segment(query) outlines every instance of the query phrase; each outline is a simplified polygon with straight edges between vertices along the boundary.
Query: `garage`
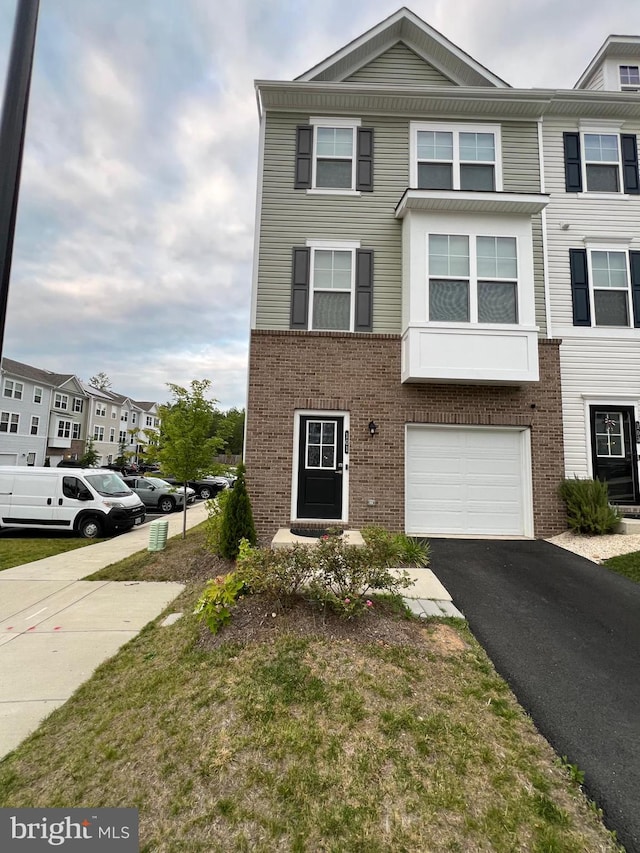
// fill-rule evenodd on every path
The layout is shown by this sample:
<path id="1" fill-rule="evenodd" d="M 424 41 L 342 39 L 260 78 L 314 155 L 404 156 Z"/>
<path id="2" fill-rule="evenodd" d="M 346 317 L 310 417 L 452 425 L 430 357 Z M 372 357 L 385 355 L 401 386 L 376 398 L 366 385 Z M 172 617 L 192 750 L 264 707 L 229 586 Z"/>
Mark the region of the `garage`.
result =
<path id="1" fill-rule="evenodd" d="M 533 536 L 530 437 L 529 429 L 515 428 L 407 425 L 405 451 L 405 530 L 411 535 Z"/>
<path id="2" fill-rule="evenodd" d="M 17 465 L 17 453 L 2 452 L 0 455 L 0 466 L 13 466 Z"/>

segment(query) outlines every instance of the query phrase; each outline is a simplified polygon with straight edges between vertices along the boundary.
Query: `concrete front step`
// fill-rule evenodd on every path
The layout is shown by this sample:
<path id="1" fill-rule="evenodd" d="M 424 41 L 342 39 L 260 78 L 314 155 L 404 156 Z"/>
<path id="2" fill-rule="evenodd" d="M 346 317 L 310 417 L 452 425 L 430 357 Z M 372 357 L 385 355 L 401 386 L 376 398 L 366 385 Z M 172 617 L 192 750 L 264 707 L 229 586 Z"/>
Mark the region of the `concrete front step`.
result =
<path id="1" fill-rule="evenodd" d="M 293 534 L 289 528 L 280 528 L 276 533 L 271 542 L 271 548 L 274 549 L 286 547 L 296 544 L 308 545 L 313 546 L 318 542 L 320 537 L 304 536 Z M 364 541 L 362 535 L 359 530 L 354 530 L 348 529 L 343 532 L 340 538 L 344 540 L 346 544 L 360 546 L 364 546 Z"/>
<path id="2" fill-rule="evenodd" d="M 640 534 L 640 518 L 623 518 L 619 523 L 616 529 L 616 533 L 627 535 L 635 535 Z"/>

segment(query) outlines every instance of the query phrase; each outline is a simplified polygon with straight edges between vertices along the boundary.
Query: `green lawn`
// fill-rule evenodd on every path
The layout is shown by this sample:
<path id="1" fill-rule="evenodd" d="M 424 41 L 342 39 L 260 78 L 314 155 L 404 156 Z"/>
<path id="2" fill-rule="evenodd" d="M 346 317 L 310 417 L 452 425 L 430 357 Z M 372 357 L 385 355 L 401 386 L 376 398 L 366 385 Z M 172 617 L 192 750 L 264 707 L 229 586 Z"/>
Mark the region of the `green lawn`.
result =
<path id="1" fill-rule="evenodd" d="M 603 561 L 603 565 L 615 572 L 623 575 L 636 582 L 640 582 L 640 551 L 635 551 L 627 554 L 616 556 Z"/>
<path id="2" fill-rule="evenodd" d="M 240 604 L 227 629 L 213 639 L 190 614 L 207 570 L 202 528 L 157 556 L 160 576 L 168 576 L 172 562 L 181 580 L 190 571 L 194 579 L 170 610 L 184 610 L 185 616 L 169 628 L 153 623 L 109 661 L 0 766 L 0 807 L 134 806 L 140 810 L 141 850 L 213 853 L 291 851 L 346 853 L 413 853 L 417 851 L 530 851 L 534 853 L 578 853 L 619 849 L 572 777 L 534 727 L 463 622 L 451 620 L 420 622 L 381 609 L 331 635 L 317 610 L 305 629 L 270 602 L 251 597 Z M 119 576 L 151 578 L 155 570 L 146 555 L 137 568 L 130 560 Z M 248 613 L 258 624 L 274 627 L 268 638 L 247 631 Z M 384 639 L 376 638 L 376 619 L 386 620 Z"/>
<path id="3" fill-rule="evenodd" d="M 102 540 L 90 540 L 64 535 L 55 538 L 37 535 L 38 531 L 20 531 L 16 533 L 9 531 L 0 536 L 0 571 L 13 567 L 86 546 Z"/>

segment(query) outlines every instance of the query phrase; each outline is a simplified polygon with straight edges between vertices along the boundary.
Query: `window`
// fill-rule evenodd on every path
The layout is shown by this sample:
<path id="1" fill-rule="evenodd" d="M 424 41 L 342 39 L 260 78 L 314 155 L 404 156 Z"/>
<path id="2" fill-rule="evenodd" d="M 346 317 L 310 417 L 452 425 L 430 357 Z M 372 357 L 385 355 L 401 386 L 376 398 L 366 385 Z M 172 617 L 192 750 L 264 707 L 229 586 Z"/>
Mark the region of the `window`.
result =
<path id="1" fill-rule="evenodd" d="M 633 91 L 637 91 L 640 87 L 640 67 L 636 65 L 635 66 L 627 65 L 619 65 L 620 85 L 622 90 Z"/>
<path id="2" fill-rule="evenodd" d="M 80 423 L 73 423 L 72 428 L 72 438 L 75 439 L 80 439 L 81 429 L 81 427 Z"/>
<path id="3" fill-rule="evenodd" d="M 91 492 L 87 488 L 82 481 L 75 477 L 68 476 L 64 476 L 62 489 L 64 497 L 77 500 L 91 500 L 92 496 Z"/>
<path id="4" fill-rule="evenodd" d="M 357 241 L 335 241 L 309 240 L 306 248 L 293 248 L 293 261 L 291 315 L 290 328 L 309 329 L 331 331 L 372 331 L 372 317 L 373 254 L 371 250 L 360 249 Z M 155 425 L 160 424 L 156 418 Z"/>
<path id="5" fill-rule="evenodd" d="M 111 417 L 112 419 L 116 419 L 117 417 L 117 410 L 114 408 L 112 408 L 111 411 Z"/>
<path id="6" fill-rule="evenodd" d="M 43 391 L 44 390 L 40 387 L 35 386 L 33 394 L 33 402 L 38 404 L 42 404 Z"/>
<path id="7" fill-rule="evenodd" d="M 305 465 L 307 469 L 335 469 L 336 459 L 337 438 L 335 421 L 321 421 L 309 420 L 307 424 L 306 458 Z"/>
<path id="8" fill-rule="evenodd" d="M 151 416 L 146 416 L 146 425 L 147 427 L 151 427 L 153 424 L 153 420 Z"/>
<path id="9" fill-rule="evenodd" d="M 635 134 L 623 134 L 604 129 L 593 128 L 579 132 L 563 133 L 565 168 L 565 188 L 567 192 L 617 193 L 640 194 L 638 166 L 637 139 Z"/>
<path id="10" fill-rule="evenodd" d="M 102 426 L 95 425 L 94 430 L 93 437 L 94 441 L 104 441 L 104 427 Z"/>
<path id="11" fill-rule="evenodd" d="M 474 236 L 430 234 L 428 238 L 428 280 L 429 296 L 428 303 L 429 321 L 434 322 L 461 323 L 514 324 L 518 323 L 517 264 L 517 242 L 515 237 Z"/>
<path id="12" fill-rule="evenodd" d="M 126 410 L 121 413 L 121 421 L 126 422 L 128 422 L 128 413 Z"/>
<path id="13" fill-rule="evenodd" d="M 586 189 L 590 192 L 619 192 L 621 184 L 620 169 L 619 138 L 617 134 L 600 134 L 586 133 L 582 136 L 584 141 Z"/>
<path id="14" fill-rule="evenodd" d="M 69 409 L 68 408 L 68 402 L 69 400 L 68 395 L 66 395 L 56 392 L 54 396 L 54 408 L 65 410 Z"/>
<path id="15" fill-rule="evenodd" d="M 110 428 L 109 435 L 109 442 L 113 443 L 114 441 L 115 443 L 115 428 Z"/>
<path id="16" fill-rule="evenodd" d="M 40 420 L 39 416 L 31 416 L 30 435 L 37 435 L 39 428 L 39 420 Z"/>
<path id="17" fill-rule="evenodd" d="M 296 145 L 295 188 L 335 193 L 366 192 L 373 191 L 373 129 L 360 127 L 361 121 L 357 119 L 318 117 L 311 117 L 308 125 L 297 127 Z"/>
<path id="18" fill-rule="evenodd" d="M 96 403 L 95 411 L 95 415 L 99 417 L 105 417 L 106 415 L 106 405 L 102 403 Z"/>
<path id="19" fill-rule="evenodd" d="M 126 431 L 120 431 L 119 434 L 119 444 L 126 443 L 127 435 Z"/>
<path id="20" fill-rule="evenodd" d="M 495 126 L 451 125 L 411 124 L 411 186 L 420 189 L 478 191 L 492 191 L 501 190 L 500 128 Z"/>
<path id="21" fill-rule="evenodd" d="M 132 412 L 131 422 L 135 425 L 137 420 L 137 414 L 136 412 Z"/>
<path id="22" fill-rule="evenodd" d="M 570 263 L 573 309 L 573 324 L 577 326 L 629 327 L 633 326 L 640 327 L 640 252 L 613 247 L 594 245 L 586 249 L 570 249 Z"/>
<path id="23" fill-rule="evenodd" d="M 351 330 L 352 307 L 353 251 L 314 249 L 312 253 L 313 262 L 312 269 L 312 288 L 313 292 L 310 327 L 315 330 Z"/>
<path id="24" fill-rule="evenodd" d="M 58 420 L 57 425 L 57 438 L 70 438 L 71 434 L 71 422 L 64 420 Z"/>
<path id="25" fill-rule="evenodd" d="M 598 457 L 612 457 L 623 458 L 625 454 L 624 437 L 622 420 L 622 416 L 620 412 L 597 412 L 595 416 L 595 429 L 596 451 Z"/>
<path id="26" fill-rule="evenodd" d="M 73 401 L 73 411 L 77 413 L 82 413 L 83 409 L 83 400 L 80 398 L 74 398 Z"/>
<path id="27" fill-rule="evenodd" d="M 4 386 L 4 397 L 21 400 L 23 395 L 23 383 L 6 379 Z"/>
<path id="28" fill-rule="evenodd" d="M 160 420 L 158 418 L 154 418 L 154 424 L 153 424 L 155 428 L 159 428 L 160 424 Z"/>
<path id="29" fill-rule="evenodd" d="M 27 466 L 35 466 L 36 458 L 36 453 L 34 452 L 28 452 L 27 455 Z"/>
<path id="30" fill-rule="evenodd" d="M 5 412 L 0 412 L 0 432 L 9 433 L 17 433 L 19 424 L 19 415 L 17 414 Z"/>

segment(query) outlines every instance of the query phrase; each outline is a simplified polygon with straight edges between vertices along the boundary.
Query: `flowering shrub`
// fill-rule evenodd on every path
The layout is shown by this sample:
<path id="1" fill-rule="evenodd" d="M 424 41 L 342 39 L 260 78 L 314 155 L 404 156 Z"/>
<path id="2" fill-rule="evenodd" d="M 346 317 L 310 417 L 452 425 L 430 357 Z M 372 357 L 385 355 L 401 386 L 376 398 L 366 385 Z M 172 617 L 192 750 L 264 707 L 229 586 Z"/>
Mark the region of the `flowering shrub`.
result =
<path id="1" fill-rule="evenodd" d="M 194 613 L 206 622 L 211 632 L 215 634 L 224 623 L 231 618 L 231 608 L 246 590 L 245 584 L 237 572 L 232 572 L 224 576 L 219 576 L 208 582 L 194 609 Z"/>

